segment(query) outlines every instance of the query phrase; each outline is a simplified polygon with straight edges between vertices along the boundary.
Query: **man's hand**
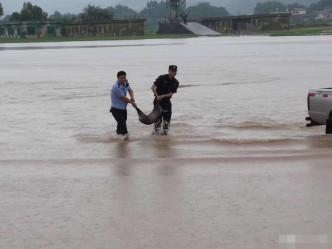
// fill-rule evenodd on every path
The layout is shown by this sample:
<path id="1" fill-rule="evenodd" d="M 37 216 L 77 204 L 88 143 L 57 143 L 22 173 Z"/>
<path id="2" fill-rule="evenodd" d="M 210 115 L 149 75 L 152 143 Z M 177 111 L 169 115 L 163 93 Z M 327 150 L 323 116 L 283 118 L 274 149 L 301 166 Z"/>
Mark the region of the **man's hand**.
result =
<path id="1" fill-rule="evenodd" d="M 158 96 L 157 94 L 156 98 L 159 103 L 163 98 L 163 96 Z"/>
<path id="2" fill-rule="evenodd" d="M 134 108 L 138 107 L 137 106 L 135 102 L 133 102 L 131 103 Z"/>

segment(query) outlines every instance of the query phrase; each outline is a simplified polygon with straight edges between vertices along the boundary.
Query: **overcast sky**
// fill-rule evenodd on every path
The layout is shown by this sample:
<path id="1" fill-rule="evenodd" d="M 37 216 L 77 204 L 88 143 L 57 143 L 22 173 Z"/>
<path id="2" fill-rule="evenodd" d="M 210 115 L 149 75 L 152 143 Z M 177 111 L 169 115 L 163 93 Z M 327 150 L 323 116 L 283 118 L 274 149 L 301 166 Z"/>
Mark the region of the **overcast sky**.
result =
<path id="1" fill-rule="evenodd" d="M 148 0 L 30 0 L 31 4 L 37 5 L 43 8 L 49 15 L 55 13 L 53 12 L 57 10 L 63 13 L 79 13 L 86 6 L 90 3 L 96 5 L 100 5 L 101 7 L 105 7 L 114 6 L 118 4 L 124 5 L 132 8 L 136 10 L 140 10 L 145 7 Z M 265 2 L 269 0 L 187 0 L 187 5 L 194 5 L 200 2 L 205 2 L 207 1 L 216 6 L 221 6 L 225 7 L 232 14 L 245 14 L 243 13 L 251 14 L 253 13 L 253 9 L 258 2 Z M 3 6 L 5 15 L 10 14 L 15 11 L 20 11 L 23 5 L 26 0 L 0 0 Z M 287 3 L 297 2 L 305 5 L 309 5 L 311 3 L 319 1 L 317 0 L 279 0 L 280 2 Z"/>

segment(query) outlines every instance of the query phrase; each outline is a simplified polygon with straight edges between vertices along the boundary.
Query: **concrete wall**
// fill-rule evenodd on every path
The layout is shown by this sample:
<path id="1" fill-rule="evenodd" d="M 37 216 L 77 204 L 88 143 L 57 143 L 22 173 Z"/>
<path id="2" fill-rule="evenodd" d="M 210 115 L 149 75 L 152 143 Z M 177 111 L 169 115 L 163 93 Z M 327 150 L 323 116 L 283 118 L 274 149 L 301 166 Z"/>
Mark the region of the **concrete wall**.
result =
<path id="1" fill-rule="evenodd" d="M 193 34 L 192 32 L 185 28 L 179 23 L 160 23 L 159 26 L 159 30 L 158 28 L 157 34 Z"/>
<path id="2" fill-rule="evenodd" d="M 27 38 L 48 37 L 61 37 L 61 33 L 62 25 L 61 23 L 43 22 L 11 22 L 7 23 L 0 23 L 0 38 Z"/>
<path id="3" fill-rule="evenodd" d="M 246 33 L 260 33 L 265 31 L 276 30 L 285 30 L 289 29 L 291 13 L 281 13 L 279 14 L 259 15 L 237 16 L 223 17 L 219 17 L 196 19 L 191 19 L 188 21 L 195 21 L 200 23 L 218 32 L 223 33 L 233 33 L 237 32 Z"/>
<path id="4" fill-rule="evenodd" d="M 67 36 L 71 37 L 90 36 L 140 36 L 144 35 L 144 19 L 140 19 L 136 20 L 114 20 L 110 22 L 100 23 L 96 24 L 80 23 L 64 24 L 60 23 L 44 22 L 16 22 L 0 23 L 0 38 L 27 38 L 58 37 Z"/>
<path id="5" fill-rule="evenodd" d="M 64 35 L 70 37 L 93 36 L 144 36 L 144 25 L 145 19 L 139 19 L 137 20 L 116 20 L 109 22 L 93 24 L 85 23 L 73 23 L 64 25 Z"/>

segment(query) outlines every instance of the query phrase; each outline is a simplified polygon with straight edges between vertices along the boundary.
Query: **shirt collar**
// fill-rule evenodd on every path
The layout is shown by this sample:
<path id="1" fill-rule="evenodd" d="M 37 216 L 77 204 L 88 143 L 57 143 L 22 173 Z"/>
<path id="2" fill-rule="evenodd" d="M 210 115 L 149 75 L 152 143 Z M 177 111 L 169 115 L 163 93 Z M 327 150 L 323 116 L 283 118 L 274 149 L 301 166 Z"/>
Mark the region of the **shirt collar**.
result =
<path id="1" fill-rule="evenodd" d="M 116 82 L 119 88 L 120 87 L 125 87 L 125 85 L 123 85 L 118 81 L 116 81 Z"/>

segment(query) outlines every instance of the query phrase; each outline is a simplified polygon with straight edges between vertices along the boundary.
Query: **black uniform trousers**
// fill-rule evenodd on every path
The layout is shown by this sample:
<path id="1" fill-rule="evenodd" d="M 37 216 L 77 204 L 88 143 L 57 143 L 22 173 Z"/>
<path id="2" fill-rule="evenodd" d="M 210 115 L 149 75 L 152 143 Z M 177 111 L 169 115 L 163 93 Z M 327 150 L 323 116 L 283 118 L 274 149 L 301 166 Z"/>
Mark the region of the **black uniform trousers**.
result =
<path id="1" fill-rule="evenodd" d="M 117 126 L 116 133 L 120 135 L 124 135 L 128 133 L 126 124 L 127 118 L 127 110 L 123 110 L 114 108 L 112 106 L 111 111 L 113 116 L 117 122 Z"/>
<path id="2" fill-rule="evenodd" d="M 159 103 L 162 109 L 162 114 L 161 118 L 154 123 L 154 128 L 156 132 L 160 131 L 162 135 L 167 135 L 169 129 L 172 113 L 172 105 L 170 101 L 170 100 L 163 101 L 163 100 Z M 161 124 L 163 124 L 162 132 L 161 130 Z M 154 105 L 157 100 L 155 98 L 154 103 Z"/>

